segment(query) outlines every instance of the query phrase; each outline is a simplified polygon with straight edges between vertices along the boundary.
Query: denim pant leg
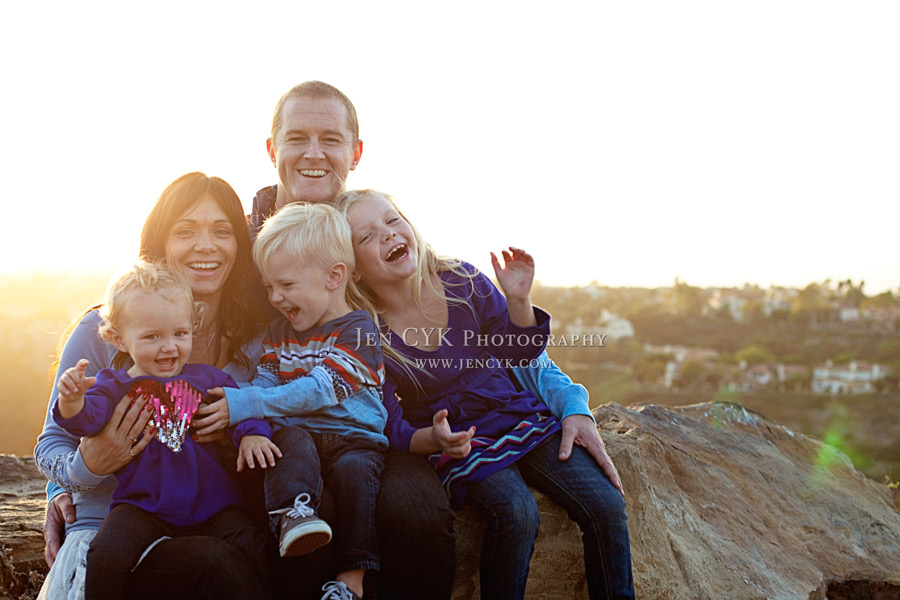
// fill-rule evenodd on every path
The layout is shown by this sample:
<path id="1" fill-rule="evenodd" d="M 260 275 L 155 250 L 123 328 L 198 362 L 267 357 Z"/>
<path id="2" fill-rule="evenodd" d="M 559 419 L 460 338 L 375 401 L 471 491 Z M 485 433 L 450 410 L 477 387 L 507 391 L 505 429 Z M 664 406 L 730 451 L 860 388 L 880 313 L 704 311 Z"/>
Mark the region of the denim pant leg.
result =
<path id="1" fill-rule="evenodd" d="M 307 431 L 297 426 L 287 426 L 274 431 L 273 440 L 282 453 L 282 457 L 276 461 L 276 465 L 266 469 L 265 486 L 266 510 L 271 511 L 292 506 L 297 495 L 307 493 L 311 496 L 311 507 L 318 509 L 322 488 L 322 482 L 318 452 L 315 443 Z M 269 523 L 277 540 L 279 535 L 280 517 L 270 517 Z"/>
<path id="2" fill-rule="evenodd" d="M 520 599 L 524 598 L 530 562 L 539 528 L 539 514 L 537 504 L 514 463 L 479 482 L 470 484 L 467 489 L 467 501 L 485 512 L 487 525 L 480 558 L 480 583 L 482 600 L 511 599 Z"/>
<path id="3" fill-rule="evenodd" d="M 584 555 L 589 594 L 592 599 L 631 599 L 635 597 L 631 566 L 630 545 L 624 499 L 586 449 L 576 444 L 569 459 L 565 461 L 558 460 L 558 450 L 562 435 L 558 433 L 543 444 L 532 450 L 516 463 L 525 481 L 549 497 L 567 511 L 569 517 L 579 525 L 583 533 Z"/>
<path id="4" fill-rule="evenodd" d="M 325 485 L 334 497 L 337 507 L 337 518 L 334 524 L 334 542 L 337 546 L 337 559 L 334 570 L 338 573 L 360 569 L 367 570 L 378 570 L 380 565 L 378 558 L 375 519 L 376 504 L 380 488 L 380 475 L 384 465 L 384 451 L 378 445 L 365 440 L 331 434 L 320 434 L 317 438 L 323 470 Z"/>
<path id="5" fill-rule="evenodd" d="M 385 465 L 381 478 L 381 487 L 376 510 L 376 522 L 381 568 L 376 579 L 378 600 L 446 600 L 451 597 L 456 567 L 456 536 L 454 528 L 455 513 L 450 507 L 448 498 L 435 471 L 422 456 L 396 450 L 388 449 L 385 455 Z"/>

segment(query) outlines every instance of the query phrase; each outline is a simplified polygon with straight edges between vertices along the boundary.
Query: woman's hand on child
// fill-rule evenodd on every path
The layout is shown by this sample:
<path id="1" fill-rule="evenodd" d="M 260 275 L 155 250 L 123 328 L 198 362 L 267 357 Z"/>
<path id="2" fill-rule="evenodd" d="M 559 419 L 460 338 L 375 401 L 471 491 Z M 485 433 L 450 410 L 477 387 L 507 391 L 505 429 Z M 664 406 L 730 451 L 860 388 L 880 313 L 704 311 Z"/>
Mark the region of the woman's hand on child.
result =
<path id="1" fill-rule="evenodd" d="M 564 461 L 570 457 L 574 443 L 585 448 L 606 474 L 615 488 L 624 496 L 624 490 L 617 470 L 607 452 L 604 443 L 597 430 L 593 419 L 586 415 L 570 415 L 562 420 L 562 439 L 559 452 L 559 460 Z"/>
<path id="2" fill-rule="evenodd" d="M 96 377 L 85 377 L 85 370 L 90 364 L 87 359 L 81 359 L 75 366 L 67 369 L 60 377 L 57 383 L 57 388 L 59 392 L 60 400 L 67 403 L 77 402 L 84 394 L 96 381 Z"/>
<path id="3" fill-rule="evenodd" d="M 251 469 L 254 469 L 257 463 L 263 470 L 268 466 L 275 467 L 275 457 L 281 458 L 282 454 L 277 446 L 267 437 L 260 435 L 245 435 L 241 440 L 239 448 L 239 454 L 237 460 L 237 472 L 242 471 L 245 464 Z"/>
<path id="4" fill-rule="evenodd" d="M 111 474 L 125 466 L 146 448 L 153 438 L 154 431 L 148 428 L 148 423 L 153 414 L 151 410 L 144 410 L 148 400 L 142 396 L 132 402 L 132 396 L 124 396 L 116 406 L 109 420 L 100 432 L 93 436 L 82 438 L 79 448 L 84 464 L 93 474 L 102 476 Z"/>
<path id="5" fill-rule="evenodd" d="M 205 442 L 210 441 L 209 436 L 228 427 L 230 420 L 230 414 L 226 398 L 224 389 L 220 387 L 207 390 L 208 396 L 217 396 L 221 398 L 214 402 L 207 404 L 202 404 L 197 410 L 195 417 L 201 418 L 195 418 L 192 424 L 193 432 L 193 438 L 199 442 Z"/>
<path id="6" fill-rule="evenodd" d="M 455 433 L 451 431 L 449 423 L 447 419 L 448 412 L 445 408 L 436 413 L 433 417 L 432 437 L 434 442 L 449 456 L 456 459 L 464 458 L 471 452 L 471 447 L 470 443 L 475 433 L 475 426 L 471 426 L 468 430 Z"/>
<path id="7" fill-rule="evenodd" d="M 491 260 L 497 280 L 508 301 L 511 300 L 528 301 L 534 277 L 535 267 L 533 257 L 525 251 L 519 248 L 509 247 L 507 251 L 503 249 L 502 254 L 505 265 L 501 266 L 497 256 L 491 251 Z"/>

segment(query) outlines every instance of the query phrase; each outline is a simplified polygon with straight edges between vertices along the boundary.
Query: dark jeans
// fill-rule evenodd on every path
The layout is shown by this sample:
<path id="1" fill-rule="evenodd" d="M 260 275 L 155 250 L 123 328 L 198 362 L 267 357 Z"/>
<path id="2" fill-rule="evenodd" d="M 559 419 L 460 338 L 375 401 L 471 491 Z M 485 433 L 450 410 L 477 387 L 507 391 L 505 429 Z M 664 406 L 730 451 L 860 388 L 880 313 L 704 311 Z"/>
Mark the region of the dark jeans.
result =
<path id="1" fill-rule="evenodd" d="M 589 595 L 593 599 L 634 599 L 629 539 L 624 500 L 588 452 L 576 444 L 568 461 L 560 461 L 557 454 L 562 435 L 558 433 L 510 466 L 467 488 L 467 501 L 485 510 L 488 518 L 480 561 L 481 598 L 486 600 L 523 598 L 531 558 L 539 526 L 538 506 L 525 484 L 530 484 L 566 510 L 570 518 L 578 524 L 583 532 L 584 556 Z"/>
<path id="2" fill-rule="evenodd" d="M 274 466 L 266 470 L 265 485 L 266 507 L 269 511 L 293 506 L 295 497 L 302 493 L 310 494 L 312 507 L 318 509 L 324 481 L 336 503 L 337 519 L 326 520 L 333 529 L 336 560 L 332 567 L 335 573 L 360 569 L 377 571 L 380 567 L 377 550 L 375 523 L 376 503 L 380 488 L 379 477 L 384 465 L 384 450 L 376 444 L 364 439 L 328 433 L 310 432 L 298 426 L 287 426 L 274 431 L 273 440 L 283 454 Z M 278 536 L 278 526 L 273 524 L 273 533 Z"/>
<path id="3" fill-rule="evenodd" d="M 141 562 L 139 566 L 127 579 L 124 597 L 133 600 L 245 600 L 249 598 L 267 598 L 267 593 L 247 560 L 235 546 L 218 538 L 199 536 L 189 536 L 162 541 Z"/>
<path id="4" fill-rule="evenodd" d="M 268 570 L 265 559 L 265 538 L 244 513 L 236 509 L 226 509 L 199 526 L 187 528 L 174 526 L 161 520 L 144 510 L 129 504 L 122 504 L 115 507 L 105 519 L 93 540 L 87 553 L 86 596 L 92 600 L 125 598 L 126 587 L 133 583 L 129 575 L 149 546 L 160 537 L 205 536 L 218 539 L 234 547 L 243 557 L 237 566 L 238 571 L 248 564 L 251 574 L 248 581 L 238 584 L 244 593 L 257 593 L 266 598 L 269 581 Z M 202 573 L 175 586 L 180 587 L 192 584 L 218 586 L 217 582 L 205 580 L 222 576 L 220 571 Z M 178 573 L 167 572 L 165 576 L 170 583 Z M 206 553 L 206 545 L 193 547 L 200 553 Z M 226 591 L 226 597 L 252 597 L 235 595 Z M 151 550 L 147 560 L 155 554 Z M 195 591 L 194 596 L 203 591 Z"/>
<path id="5" fill-rule="evenodd" d="M 454 524 L 455 514 L 435 472 L 423 457 L 404 452 L 387 449 L 375 517 L 381 570 L 366 577 L 366 597 L 370 597 L 376 588 L 378 600 L 445 600 L 450 598 L 456 569 L 456 556 Z M 328 544 L 309 555 L 276 561 L 276 599 L 307 598 L 318 600 L 321 596 L 321 585 L 334 576 L 332 544 Z M 331 524 L 339 519 L 334 498 L 327 487 L 323 490 L 319 516 Z"/>

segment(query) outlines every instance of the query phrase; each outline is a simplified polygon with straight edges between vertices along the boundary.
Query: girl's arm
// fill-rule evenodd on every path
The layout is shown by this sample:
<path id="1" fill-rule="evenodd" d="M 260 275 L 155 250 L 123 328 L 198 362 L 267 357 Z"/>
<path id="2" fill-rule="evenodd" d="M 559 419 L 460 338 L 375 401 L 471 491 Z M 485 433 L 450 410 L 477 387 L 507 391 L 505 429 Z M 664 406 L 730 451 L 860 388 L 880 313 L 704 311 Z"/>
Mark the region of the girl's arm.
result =
<path id="1" fill-rule="evenodd" d="M 553 414 L 561 420 L 574 415 L 583 415 L 593 419 L 589 406 L 589 393 L 582 385 L 575 383 L 553 362 L 545 351 L 529 367 L 516 367 L 511 370 L 521 387 L 532 392 L 545 403 Z"/>
<path id="2" fill-rule="evenodd" d="M 544 351 L 550 331 L 550 317 L 545 311 L 533 306 L 527 300 L 527 306 L 536 325 L 530 326 L 522 326 L 511 320 L 507 300 L 494 284 L 481 272 L 473 276 L 471 283 L 473 287 L 470 301 L 479 321 L 480 331 L 466 332 L 466 343 L 482 346 L 498 358 L 509 359 L 518 364 L 526 364 L 537 357 Z M 465 268 L 474 269 L 470 264 Z"/>
<path id="3" fill-rule="evenodd" d="M 85 315 L 73 331 L 66 343 L 60 358 L 55 380 L 52 388 L 43 430 L 38 438 L 35 453 L 36 463 L 43 475 L 68 492 L 83 491 L 93 488 L 105 479 L 107 475 L 96 475 L 86 465 L 79 449 L 79 438 L 65 430 L 53 420 L 52 409 L 58 397 L 57 384 L 60 376 L 69 368 L 75 366 L 80 359 L 85 358 L 91 363 L 84 373 L 91 377 L 101 368 L 110 366 L 116 353 L 115 349 L 101 340 L 97 331 L 101 321 L 96 310 Z"/>
<path id="4" fill-rule="evenodd" d="M 496 255 L 491 251 L 492 264 L 499 284 L 505 295 L 508 307 L 510 321 L 520 327 L 535 327 L 537 323 L 530 297 L 530 291 L 533 283 L 534 273 L 534 261 L 532 256 L 523 250 L 512 247 L 507 250 L 502 250 L 505 265 L 501 266 Z"/>
<path id="5" fill-rule="evenodd" d="M 466 431 L 452 433 L 447 417 L 448 412 L 445 408 L 433 415 L 433 425 L 416 430 L 411 439 L 410 452 L 416 454 L 430 454 L 436 452 L 443 452 L 452 458 L 458 459 L 466 457 L 472 449 L 470 443 L 477 429 L 473 426 Z"/>

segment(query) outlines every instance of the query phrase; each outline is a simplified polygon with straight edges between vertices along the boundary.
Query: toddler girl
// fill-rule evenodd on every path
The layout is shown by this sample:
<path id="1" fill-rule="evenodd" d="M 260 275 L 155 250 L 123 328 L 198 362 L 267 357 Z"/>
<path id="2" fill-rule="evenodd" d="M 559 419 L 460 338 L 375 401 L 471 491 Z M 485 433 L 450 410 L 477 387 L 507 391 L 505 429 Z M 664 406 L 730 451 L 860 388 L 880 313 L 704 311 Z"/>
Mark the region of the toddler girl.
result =
<path id="1" fill-rule="evenodd" d="M 187 434 L 194 412 L 207 398 L 207 389 L 237 386 L 231 377 L 213 366 L 188 363 L 198 311 L 187 283 L 179 274 L 160 264 L 141 262 L 110 284 L 102 310 L 101 336 L 134 362 L 130 369 L 103 369 L 94 377 L 84 377 L 88 361 L 83 359 L 60 377 L 58 384 L 59 396 L 52 415 L 58 424 L 76 436 L 93 436 L 101 430 L 124 395 L 147 398 L 145 410 L 152 411 L 151 430 L 144 433 L 155 437 L 117 476 L 118 483 L 112 496 L 111 510 L 93 540 L 87 555 L 86 596 L 93 599 L 123 597 L 127 575 L 161 538 L 188 535 L 214 536 L 231 542 L 248 558 L 266 587 L 268 577 L 263 554 L 265 539 L 242 511 L 237 485 L 213 444 L 198 444 Z M 239 443 L 238 469 L 252 459 L 265 466 L 279 451 L 271 441 L 271 428 L 262 420 L 248 420 L 236 425 L 233 439 Z"/>

